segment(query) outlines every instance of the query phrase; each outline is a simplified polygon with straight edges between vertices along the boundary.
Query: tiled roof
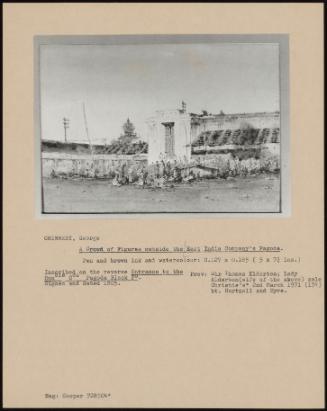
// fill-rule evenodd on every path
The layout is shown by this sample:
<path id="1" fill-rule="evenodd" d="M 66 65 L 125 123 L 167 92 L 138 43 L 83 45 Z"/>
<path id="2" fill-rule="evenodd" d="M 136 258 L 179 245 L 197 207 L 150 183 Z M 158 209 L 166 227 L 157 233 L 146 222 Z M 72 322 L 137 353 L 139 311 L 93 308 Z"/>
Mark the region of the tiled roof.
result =
<path id="1" fill-rule="evenodd" d="M 254 145 L 270 143 L 280 143 L 280 128 L 265 128 L 261 129 L 249 128 L 247 129 L 240 129 L 230 130 L 228 129 L 202 132 L 192 144 L 192 147 L 196 147 L 205 146 L 214 147 L 226 145 L 237 145 L 241 146 L 248 145 Z"/>
<path id="2" fill-rule="evenodd" d="M 95 144 L 92 146 L 94 154 L 123 154 L 127 155 L 140 154 L 146 154 L 148 151 L 148 144 L 143 141 L 138 141 L 133 143 L 123 143 L 117 142 L 107 145 L 103 145 Z M 91 146 L 87 143 L 78 143 L 68 142 L 68 143 L 57 141 L 44 140 L 42 143 L 42 152 L 63 152 L 69 154 L 82 154 L 91 152 Z"/>

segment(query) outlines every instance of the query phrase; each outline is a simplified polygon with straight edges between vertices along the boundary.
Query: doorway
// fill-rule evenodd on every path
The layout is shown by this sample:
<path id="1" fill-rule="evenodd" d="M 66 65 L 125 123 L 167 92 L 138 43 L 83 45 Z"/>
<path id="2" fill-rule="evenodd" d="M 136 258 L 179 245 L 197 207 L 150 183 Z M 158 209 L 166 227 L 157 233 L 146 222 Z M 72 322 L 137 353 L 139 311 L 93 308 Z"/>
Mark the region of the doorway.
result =
<path id="1" fill-rule="evenodd" d="M 173 158 L 175 154 L 175 149 L 174 144 L 175 146 L 174 135 L 174 125 L 173 121 L 168 123 L 161 123 L 164 125 L 165 129 L 165 153 L 167 158 Z"/>

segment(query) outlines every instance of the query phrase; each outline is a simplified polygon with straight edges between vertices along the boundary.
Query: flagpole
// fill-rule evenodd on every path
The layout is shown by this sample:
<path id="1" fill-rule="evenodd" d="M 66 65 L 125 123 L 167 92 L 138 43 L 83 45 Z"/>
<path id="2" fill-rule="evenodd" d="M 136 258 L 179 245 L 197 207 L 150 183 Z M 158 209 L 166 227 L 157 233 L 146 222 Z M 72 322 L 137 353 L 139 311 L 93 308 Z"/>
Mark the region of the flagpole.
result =
<path id="1" fill-rule="evenodd" d="M 89 137 L 89 132 L 88 127 L 86 113 L 85 104 L 83 101 L 83 112 L 85 128 L 86 130 L 86 134 L 90 147 L 92 159 L 93 161 L 93 147 L 90 136 Z"/>

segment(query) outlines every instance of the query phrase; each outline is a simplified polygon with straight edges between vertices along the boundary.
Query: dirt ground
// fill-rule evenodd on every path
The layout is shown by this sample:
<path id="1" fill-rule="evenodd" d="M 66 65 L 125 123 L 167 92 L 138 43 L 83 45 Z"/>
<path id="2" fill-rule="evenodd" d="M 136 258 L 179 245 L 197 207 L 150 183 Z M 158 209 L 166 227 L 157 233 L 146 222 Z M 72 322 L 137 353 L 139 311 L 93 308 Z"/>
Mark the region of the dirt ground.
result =
<path id="1" fill-rule="evenodd" d="M 275 175 L 262 175 L 254 177 L 244 178 L 239 177 L 234 179 L 226 180 L 221 179 L 196 181 L 191 183 L 183 183 L 167 188 L 145 188 L 135 185 L 119 186 L 113 186 L 110 180 L 79 180 L 53 179 L 47 178 L 43 179 L 43 190 L 44 212 L 49 213 L 131 213 L 196 212 L 278 212 L 280 195 L 280 177 Z"/>

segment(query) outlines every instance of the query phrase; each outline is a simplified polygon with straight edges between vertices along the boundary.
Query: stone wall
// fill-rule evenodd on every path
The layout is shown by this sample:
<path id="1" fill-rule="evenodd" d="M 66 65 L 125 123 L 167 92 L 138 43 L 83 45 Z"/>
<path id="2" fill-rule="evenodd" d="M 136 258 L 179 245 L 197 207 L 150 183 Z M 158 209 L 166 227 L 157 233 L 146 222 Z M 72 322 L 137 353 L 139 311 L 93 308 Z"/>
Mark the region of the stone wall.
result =
<path id="1" fill-rule="evenodd" d="M 96 155 L 92 156 L 87 154 L 81 155 L 74 155 L 61 152 L 42 152 L 42 173 L 43 177 L 49 177 L 54 173 L 58 175 L 94 177 L 109 177 L 115 169 L 124 163 L 129 166 L 131 165 L 137 167 L 147 164 L 147 154 L 129 155 Z"/>

